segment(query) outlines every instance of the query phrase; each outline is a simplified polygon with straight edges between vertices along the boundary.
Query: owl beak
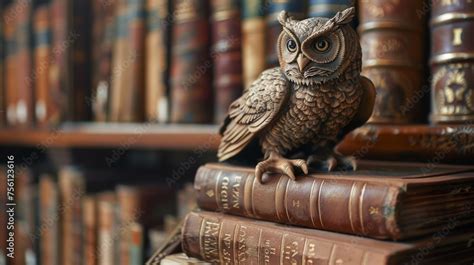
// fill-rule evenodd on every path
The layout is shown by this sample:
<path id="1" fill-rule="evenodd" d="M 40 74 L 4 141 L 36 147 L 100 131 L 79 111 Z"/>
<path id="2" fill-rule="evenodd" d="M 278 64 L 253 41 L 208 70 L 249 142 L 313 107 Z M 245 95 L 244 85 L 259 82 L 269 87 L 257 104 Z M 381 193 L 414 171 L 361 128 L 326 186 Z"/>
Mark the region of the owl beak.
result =
<path id="1" fill-rule="evenodd" d="M 309 59 L 305 57 L 301 52 L 298 56 L 297 61 L 297 63 L 299 67 L 300 72 L 303 72 L 304 68 L 307 66 L 310 61 Z"/>

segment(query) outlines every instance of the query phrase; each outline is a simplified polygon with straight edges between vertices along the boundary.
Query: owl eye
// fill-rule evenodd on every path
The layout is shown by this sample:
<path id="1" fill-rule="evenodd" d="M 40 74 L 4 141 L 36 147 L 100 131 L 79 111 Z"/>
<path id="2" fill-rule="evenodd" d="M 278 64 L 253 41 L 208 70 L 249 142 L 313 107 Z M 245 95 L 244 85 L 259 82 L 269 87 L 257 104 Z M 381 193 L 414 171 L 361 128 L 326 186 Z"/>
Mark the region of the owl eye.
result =
<path id="1" fill-rule="evenodd" d="M 314 44 L 314 49 L 318 52 L 325 52 L 330 49 L 330 44 L 328 40 L 324 38 L 319 38 Z"/>
<path id="2" fill-rule="evenodd" d="M 295 52 L 297 48 L 297 45 L 295 41 L 291 39 L 289 41 L 288 39 L 287 46 L 288 51 L 293 52 Z"/>

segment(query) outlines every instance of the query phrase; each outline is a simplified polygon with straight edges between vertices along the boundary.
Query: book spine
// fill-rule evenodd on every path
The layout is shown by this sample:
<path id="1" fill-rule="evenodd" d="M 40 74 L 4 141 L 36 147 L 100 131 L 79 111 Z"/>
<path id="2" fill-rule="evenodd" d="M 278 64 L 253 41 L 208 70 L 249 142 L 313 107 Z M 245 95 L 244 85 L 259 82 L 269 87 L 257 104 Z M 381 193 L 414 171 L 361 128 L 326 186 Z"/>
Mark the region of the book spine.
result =
<path id="1" fill-rule="evenodd" d="M 52 116 L 53 112 L 51 108 L 52 107 L 51 98 L 52 96 L 49 92 L 49 71 L 51 44 L 51 37 L 49 20 L 50 18 L 49 5 L 46 4 L 36 8 L 34 20 L 34 40 L 35 44 L 34 53 L 34 71 L 33 75 L 35 90 L 35 117 L 37 126 L 42 127 L 46 127 L 51 124 L 54 124 L 58 121 L 54 121 L 57 117 Z"/>
<path id="2" fill-rule="evenodd" d="M 14 14 L 15 7 L 14 3 L 12 3 L 6 7 L 3 15 L 4 27 L 5 55 L 5 93 L 6 121 L 8 126 L 15 126 L 17 120 L 16 115 L 17 81 L 15 77 L 17 70 L 17 62 L 16 58 L 17 48 L 15 35 L 16 27 L 16 18 Z"/>
<path id="3" fill-rule="evenodd" d="M 16 117 L 17 125 L 21 127 L 32 127 L 34 120 L 34 81 L 32 77 L 33 72 L 32 39 L 32 23 L 31 19 L 32 15 L 32 1 L 15 0 L 16 9 L 15 10 L 18 24 L 16 25 L 17 51 L 16 59 L 18 66 L 16 74 L 17 82 L 17 91 L 18 95 L 16 103 Z"/>
<path id="4" fill-rule="evenodd" d="M 83 230 L 83 248 L 82 246 L 83 254 L 84 264 L 91 265 L 97 265 L 97 255 L 96 257 L 97 243 L 98 220 L 97 200 L 96 196 L 88 195 L 83 198 L 82 204 L 83 212 L 82 216 Z"/>
<path id="5" fill-rule="evenodd" d="M 110 91 L 111 101 L 109 106 L 110 108 L 110 121 L 114 122 L 118 122 L 122 119 L 124 106 L 122 105 L 124 90 L 129 88 L 126 87 L 127 81 L 127 73 L 129 70 L 130 62 L 134 60 L 134 54 L 127 48 L 128 28 L 128 17 L 127 0 L 117 0 L 116 22 L 116 27 L 114 39 L 112 61 L 112 72 L 110 84 L 111 84 Z"/>
<path id="6" fill-rule="evenodd" d="M 129 236 L 128 240 L 130 243 L 130 248 L 128 249 L 130 260 L 129 258 L 129 263 L 126 264 L 129 265 L 140 265 L 144 264 L 144 230 L 143 226 L 137 223 L 132 223 L 130 226 L 129 232 Z M 122 264 L 124 264 L 123 261 Z"/>
<path id="7" fill-rule="evenodd" d="M 265 42 L 265 27 L 266 29 L 264 6 L 264 0 L 244 0 L 242 3 L 242 52 L 243 76 L 245 88 L 249 87 L 253 81 L 257 79 L 260 73 L 264 71 L 266 66 L 265 59 L 265 45 L 261 45 Z"/>
<path id="8" fill-rule="evenodd" d="M 304 177 L 296 181 L 291 181 L 286 176 L 274 177 L 264 184 L 260 184 L 251 171 L 226 170 L 204 166 L 199 169 L 196 175 L 195 182 L 198 206 L 202 209 L 227 213 L 286 224 L 292 224 L 306 227 L 380 238 L 399 238 L 399 230 L 394 212 L 399 190 L 398 188 L 361 181 L 338 180 Z M 337 218 L 333 214 L 333 209 L 338 209 Z M 340 194 L 336 198 L 333 194 Z"/>
<path id="9" fill-rule="evenodd" d="M 414 1 L 391 1 L 387 2 L 359 1 L 359 14 L 360 24 L 358 29 L 361 38 L 362 54 L 362 74 L 371 79 L 377 89 L 377 96 L 372 116 L 368 122 L 379 123 L 400 124 L 422 122 L 426 116 L 425 104 L 420 104 L 427 92 L 423 85 L 424 66 L 423 41 L 425 17 L 422 13 L 416 11 L 422 11 L 424 0 Z"/>
<path id="10" fill-rule="evenodd" d="M 336 13 L 354 5 L 355 0 L 310 0 L 309 7 L 309 17 L 323 17 L 332 18 Z"/>
<path id="11" fill-rule="evenodd" d="M 67 17 L 70 17 L 69 2 L 66 0 L 51 0 L 51 20 L 52 42 L 51 63 L 49 69 L 49 92 L 52 97 L 51 106 L 52 116 L 56 118 L 53 125 L 56 125 L 61 122 L 66 121 L 71 119 L 71 115 L 69 112 L 68 92 L 71 88 L 71 56 L 71 43 L 77 39 L 78 33 L 69 31 L 70 22 Z"/>
<path id="12" fill-rule="evenodd" d="M 169 9 L 169 5 L 168 0 L 147 0 L 147 26 L 146 49 L 146 120 L 162 123 L 168 122 L 169 118 L 168 90 L 169 54 L 170 50 L 169 41 L 170 26 Z"/>
<path id="13" fill-rule="evenodd" d="M 292 16 L 296 19 L 303 19 L 306 15 L 307 6 L 305 1 L 283 0 L 277 1 L 268 1 L 265 6 L 266 14 L 266 21 L 267 25 L 266 32 L 266 64 L 267 68 L 280 66 L 279 65 L 277 49 L 278 38 L 280 34 L 282 29 L 280 24 L 278 21 L 278 16 L 280 12 L 284 10 L 288 12 L 290 16 Z"/>
<path id="14" fill-rule="evenodd" d="M 202 212 L 197 213 L 193 212 L 186 217 L 182 231 L 182 246 L 185 254 L 216 264 L 334 264 L 346 262 L 353 264 L 387 264 L 388 257 L 383 252 L 373 251 L 368 247 L 342 241 L 336 237 L 331 240 L 309 233 L 307 229 L 293 228 L 282 229 L 275 226 L 269 226 L 264 223 L 242 218 L 230 217 L 214 213 Z"/>
<path id="15" fill-rule="evenodd" d="M 474 33 L 474 2 L 466 0 L 461 0 L 457 1 L 433 1 L 432 7 L 431 26 L 431 69 L 432 75 L 431 100 L 432 104 L 431 117 L 431 121 L 435 123 L 462 123 L 474 121 L 474 38 L 472 37 Z"/>
<path id="16" fill-rule="evenodd" d="M 94 120 L 100 122 L 109 121 L 110 90 L 112 71 L 112 57 L 115 34 L 116 26 L 116 0 L 109 0 L 105 2 L 96 2 L 96 13 L 100 15 L 100 18 L 94 20 L 94 27 L 96 39 L 94 43 L 94 55 L 96 59 L 94 61 L 95 71 L 95 80 L 93 86 L 93 90 L 90 102 L 93 109 Z"/>
<path id="17" fill-rule="evenodd" d="M 174 23 L 172 31 L 172 41 L 171 82 L 171 122 L 176 123 L 210 123 L 212 120 L 212 61 L 209 55 L 210 37 L 210 27 L 208 19 L 209 11 L 209 1 L 187 0 L 176 0 L 174 3 Z"/>
<path id="18" fill-rule="evenodd" d="M 124 108 L 123 115 L 120 119 L 120 121 L 127 122 L 138 122 L 144 120 L 144 113 L 145 109 L 144 104 L 145 76 L 145 35 L 146 31 L 145 14 L 145 0 L 128 0 L 128 31 L 127 46 L 134 59 L 130 61 L 129 69 L 127 72 L 128 76 L 125 90 L 124 91 L 122 106 Z"/>
<path id="19" fill-rule="evenodd" d="M 104 193 L 100 195 L 98 203 L 98 248 L 96 252 L 95 252 L 98 260 L 98 264 L 101 265 L 120 264 L 118 256 L 115 255 L 115 251 L 116 247 L 119 234 L 115 234 L 115 229 L 117 225 L 116 217 L 117 211 L 117 205 L 115 195 L 114 193 Z"/>
<path id="20" fill-rule="evenodd" d="M 39 188 L 40 208 L 40 223 L 38 233 L 41 242 L 40 259 L 40 264 L 48 264 L 55 265 L 59 264 L 59 196 L 57 184 L 52 177 L 45 175 L 40 178 Z"/>
<path id="21" fill-rule="evenodd" d="M 72 53 L 71 61 L 72 65 L 71 73 L 72 83 L 71 91 L 69 91 L 68 101 L 72 120 L 75 121 L 87 121 L 91 119 L 92 111 L 92 107 L 90 103 L 91 94 L 92 82 L 91 64 L 92 60 L 91 54 L 92 46 L 92 35 L 91 31 L 92 11 L 91 1 L 70 1 L 69 7 L 70 5 L 72 16 L 68 18 L 71 19 L 70 24 L 70 28 L 77 36 L 71 45 Z"/>
<path id="22" fill-rule="evenodd" d="M 213 82 L 214 94 L 214 122 L 218 124 L 224 120 L 227 114 L 229 105 L 242 94 L 243 87 L 242 66 L 242 55 L 241 51 L 242 35 L 241 29 L 240 6 L 237 0 L 212 0 L 212 46 L 211 57 L 213 58 L 214 70 L 213 74 L 214 78 Z"/>
<path id="23" fill-rule="evenodd" d="M 77 265 L 82 264 L 82 216 L 82 206 L 81 202 L 85 192 L 85 179 L 81 171 L 68 167 L 61 170 L 59 174 L 59 185 L 61 205 L 63 206 L 61 210 L 61 243 L 62 247 L 61 256 L 61 264 L 66 264 Z"/>

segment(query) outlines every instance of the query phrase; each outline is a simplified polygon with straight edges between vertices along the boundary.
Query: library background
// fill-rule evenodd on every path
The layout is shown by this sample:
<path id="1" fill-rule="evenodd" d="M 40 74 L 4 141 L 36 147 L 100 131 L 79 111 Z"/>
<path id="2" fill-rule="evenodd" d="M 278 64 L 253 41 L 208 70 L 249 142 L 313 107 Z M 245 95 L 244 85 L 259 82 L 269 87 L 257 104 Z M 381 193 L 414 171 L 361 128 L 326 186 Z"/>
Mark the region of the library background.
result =
<path id="1" fill-rule="evenodd" d="M 165 264 L 474 264 L 474 37 L 474 0 L 63 0 L 0 0 L 0 265 Z M 372 80 L 377 92 L 373 114 L 366 124 L 348 134 L 336 149 L 341 153 L 358 157 L 358 171 L 315 172 L 292 181 L 284 176 L 275 177 L 262 184 L 256 181 L 252 166 L 218 164 L 216 155 L 220 140 L 219 126 L 225 119 L 229 105 L 267 68 L 278 66 L 277 39 L 282 29 L 277 16 L 284 9 L 296 20 L 311 17 L 331 17 L 352 5 L 357 9 L 352 25 L 359 35 L 362 49 L 362 74 Z"/>

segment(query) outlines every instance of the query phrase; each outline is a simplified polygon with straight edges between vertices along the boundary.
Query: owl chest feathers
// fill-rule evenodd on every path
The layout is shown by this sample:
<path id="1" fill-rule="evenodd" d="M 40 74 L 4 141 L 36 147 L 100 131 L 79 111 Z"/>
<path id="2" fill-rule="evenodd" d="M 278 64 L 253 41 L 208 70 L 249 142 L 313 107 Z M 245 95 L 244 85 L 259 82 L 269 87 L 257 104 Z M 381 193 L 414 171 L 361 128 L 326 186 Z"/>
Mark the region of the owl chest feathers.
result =
<path id="1" fill-rule="evenodd" d="M 318 139 L 331 139 L 335 138 L 341 129 L 348 124 L 355 114 L 360 102 L 361 93 L 357 87 L 344 85 L 343 86 L 323 85 L 313 87 L 295 84 L 292 84 L 292 93 L 289 98 L 286 108 L 282 110 L 280 116 L 270 128 L 263 140 L 263 146 L 266 146 L 265 141 L 270 145 L 267 146 L 278 146 L 281 152 L 289 151 L 308 143 L 317 144 Z"/>

